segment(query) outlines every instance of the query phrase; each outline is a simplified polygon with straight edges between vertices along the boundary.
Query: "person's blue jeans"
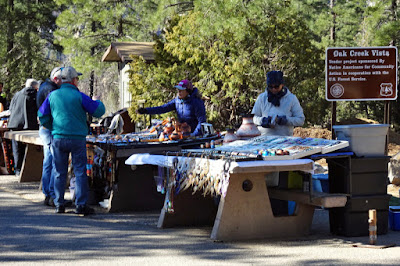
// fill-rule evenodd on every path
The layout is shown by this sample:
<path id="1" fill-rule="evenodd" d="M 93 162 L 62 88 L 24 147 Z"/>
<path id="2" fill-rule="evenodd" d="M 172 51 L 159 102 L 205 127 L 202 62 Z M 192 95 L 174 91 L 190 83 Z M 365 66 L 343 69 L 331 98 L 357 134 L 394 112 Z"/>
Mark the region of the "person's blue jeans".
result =
<path id="1" fill-rule="evenodd" d="M 39 130 L 39 135 L 41 140 L 43 144 L 43 153 L 44 157 L 43 159 L 42 182 L 42 190 L 45 196 L 55 198 L 54 187 L 54 181 L 55 169 L 53 161 L 53 157 L 51 151 L 51 144 L 53 139 L 51 131 L 41 126 Z"/>
<path id="2" fill-rule="evenodd" d="M 56 207 L 64 205 L 64 199 L 65 187 L 68 169 L 68 164 L 69 154 L 71 153 L 73 167 L 76 180 L 75 191 L 75 206 L 86 205 L 88 197 L 89 184 L 88 183 L 88 178 L 86 174 L 86 165 L 87 161 L 86 152 L 86 139 L 76 139 L 58 138 L 54 138 L 52 143 L 53 157 L 55 165 L 54 187 L 55 189 L 55 203 Z"/>

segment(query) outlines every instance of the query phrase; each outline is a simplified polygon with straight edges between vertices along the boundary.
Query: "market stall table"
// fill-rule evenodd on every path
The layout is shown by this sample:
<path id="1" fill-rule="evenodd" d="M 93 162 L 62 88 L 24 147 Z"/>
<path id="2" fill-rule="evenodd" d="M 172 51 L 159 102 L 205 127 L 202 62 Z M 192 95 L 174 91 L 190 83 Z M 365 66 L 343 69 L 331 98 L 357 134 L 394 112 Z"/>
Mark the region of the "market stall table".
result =
<path id="1" fill-rule="evenodd" d="M 131 165 L 153 164 L 170 169 L 164 177 L 166 186 L 166 194 L 164 206 L 161 212 L 158 225 L 160 228 L 181 225 L 190 225 L 213 224 L 211 238 L 218 240 L 234 240 L 305 235 L 309 233 L 315 206 L 331 208 L 345 206 L 348 197 L 343 194 L 332 194 L 313 191 L 311 175 L 314 168 L 314 160 L 301 158 L 319 153 L 328 153 L 348 146 L 348 141 L 342 141 L 282 136 L 261 136 L 252 139 L 236 141 L 213 149 L 183 150 L 179 153 L 159 155 L 143 154 L 132 155 L 125 163 Z M 266 175 L 278 172 L 289 172 L 293 172 L 308 173 L 298 175 L 303 185 L 302 189 L 292 189 L 276 187 L 266 182 Z M 270 199 L 276 199 L 288 201 L 295 201 L 297 205 L 293 215 L 287 213 L 283 216 L 274 215 Z M 216 204 L 219 198 L 220 202 Z"/>
<path id="2" fill-rule="evenodd" d="M 251 161 L 231 162 L 228 169 L 226 169 L 229 181 L 226 185 L 226 190 L 222 192 L 217 213 L 213 215 L 216 206 L 210 197 L 200 198 L 197 191 L 190 201 L 190 192 L 184 191 L 169 197 L 167 194 L 165 205 L 161 212 L 158 224 L 159 228 L 181 225 L 189 226 L 213 223 L 211 238 L 217 240 L 238 240 L 277 237 L 289 237 L 305 235 L 309 234 L 315 206 L 328 207 L 326 208 L 345 206 L 347 198 L 343 195 L 332 195 L 324 193 L 308 193 L 297 190 L 281 190 L 266 187 L 265 174 L 277 171 L 298 171 L 313 172 L 314 162 L 309 159 L 298 159 L 296 160 L 266 161 Z M 178 160 L 184 160 L 188 157 L 179 157 L 144 154 L 137 154 L 130 157 L 125 163 L 129 165 L 151 164 L 165 166 L 172 166 L 174 158 Z M 296 201 L 297 207 L 295 214 L 290 216 L 274 216 L 271 207 L 270 198 Z M 210 166 L 215 169 L 224 164 L 223 160 L 209 160 Z M 168 208 L 168 200 L 173 201 L 173 210 Z M 196 158 L 196 165 L 200 165 L 202 158 Z"/>
<path id="3" fill-rule="evenodd" d="M 110 212 L 140 210 L 148 210 L 161 208 L 165 196 L 155 191 L 154 172 L 154 166 L 141 166 L 133 169 L 123 163 L 130 155 L 140 153 L 155 153 L 165 151 L 178 151 L 185 147 L 195 147 L 201 144 L 216 138 L 216 136 L 210 137 L 175 141 L 155 142 L 133 142 L 129 143 L 119 142 L 100 142 L 92 141 L 93 137 L 87 137 L 88 169 L 88 174 L 90 178 L 91 192 L 90 203 L 95 204 L 104 199 L 97 199 L 94 185 L 98 178 L 94 175 L 90 168 L 90 162 L 94 159 L 92 151 L 98 146 L 104 149 L 105 153 L 106 163 L 102 169 L 104 181 L 110 190 L 110 196 L 107 210 Z M 27 144 L 26 151 L 20 174 L 20 182 L 32 182 L 41 180 L 43 156 L 42 143 L 37 130 L 28 130 L 24 131 L 8 131 L 4 132 L 4 139 L 16 140 Z"/>
<path id="4" fill-rule="evenodd" d="M 29 182 L 40 181 L 42 174 L 43 154 L 42 147 L 43 145 L 40 138 L 37 130 L 26 130 L 22 131 L 8 131 L 4 132 L 4 138 L 6 139 L 19 141 L 27 144 L 26 147 L 25 154 L 22 165 L 19 178 L 19 182 Z"/>
<path id="5" fill-rule="evenodd" d="M 106 167 L 102 167 L 102 178 L 110 192 L 107 209 L 110 212 L 135 211 L 153 210 L 162 208 L 164 200 L 164 195 L 156 191 L 156 184 L 154 178 L 157 172 L 157 167 L 150 165 L 143 165 L 132 167 L 124 163 L 127 158 L 133 154 L 169 152 L 175 152 L 188 147 L 192 148 L 197 147 L 204 143 L 217 138 L 217 136 L 211 136 L 202 138 L 186 139 L 174 141 L 152 142 L 139 141 L 135 142 L 125 142 L 121 141 L 117 142 L 104 142 L 88 139 L 88 149 L 95 149 L 96 146 L 106 152 L 104 156 Z M 96 176 L 92 173 L 92 181 L 95 181 Z"/>

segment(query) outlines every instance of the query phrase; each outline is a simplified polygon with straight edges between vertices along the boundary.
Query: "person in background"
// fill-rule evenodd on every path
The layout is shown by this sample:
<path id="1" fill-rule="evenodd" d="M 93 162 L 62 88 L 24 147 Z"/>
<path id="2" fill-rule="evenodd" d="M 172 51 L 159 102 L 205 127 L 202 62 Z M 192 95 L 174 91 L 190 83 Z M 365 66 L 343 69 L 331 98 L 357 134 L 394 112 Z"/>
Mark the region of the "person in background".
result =
<path id="1" fill-rule="evenodd" d="M 4 83 L 2 82 L 0 82 L 0 111 L 1 112 L 8 109 L 8 101 L 6 99 L 5 92 L 4 94 L 3 89 Z"/>
<path id="2" fill-rule="evenodd" d="M 260 94 L 256 101 L 252 111 L 254 123 L 257 125 L 262 135 L 293 136 L 293 130 L 295 126 L 301 126 L 304 124 L 305 118 L 302 108 L 297 98 L 284 84 L 283 73 L 280 71 L 271 71 L 267 73 L 267 86 L 266 91 Z M 271 172 L 265 176 L 267 186 L 278 186 L 278 188 L 288 188 L 289 172 Z M 292 206 L 293 202 L 289 202 L 275 199 L 271 199 L 271 204 L 274 215 L 286 215 L 290 214 L 288 206 Z"/>
<path id="3" fill-rule="evenodd" d="M 192 85 L 192 83 L 188 80 L 182 80 L 174 87 L 178 89 L 178 93 L 177 97 L 162 106 L 145 108 L 139 108 L 136 113 L 143 114 L 161 114 L 166 113 L 171 111 L 175 111 L 177 115 L 178 121 L 181 123 L 186 122 L 191 128 L 191 136 L 198 136 L 202 134 L 201 129 L 201 123 L 206 123 L 206 113 L 204 103 L 200 97 L 198 89 Z"/>
<path id="4" fill-rule="evenodd" d="M 68 169 L 68 161 L 70 153 L 76 181 L 75 192 L 75 213 L 85 215 L 94 213 L 94 210 L 87 205 L 89 185 L 86 173 L 86 165 L 87 161 L 86 150 L 86 135 L 88 134 L 87 113 L 92 116 L 99 118 L 105 113 L 105 106 L 97 97 L 92 100 L 89 96 L 79 91 L 78 86 L 80 73 L 76 71 L 73 67 L 63 67 L 61 71 L 62 84 L 60 88 L 50 93 L 39 109 L 38 116 L 42 125 L 51 130 L 53 141 L 51 145 L 55 170 L 54 181 L 56 213 L 65 213 L 64 193 Z"/>
<path id="5" fill-rule="evenodd" d="M 301 126 L 304 124 L 305 118 L 302 108 L 296 96 L 292 93 L 289 90 L 284 84 L 283 73 L 280 71 L 271 71 L 267 73 L 267 90 L 259 95 L 256 101 L 252 111 L 254 123 L 257 124 L 261 134 L 287 136 L 293 136 L 293 130 L 295 126 Z"/>
<path id="6" fill-rule="evenodd" d="M 50 150 L 52 141 L 52 137 L 51 130 L 47 128 L 40 124 L 39 131 L 39 136 L 43 144 L 43 152 L 44 158 L 43 158 L 42 183 L 42 190 L 45 196 L 44 205 L 51 206 L 55 207 L 54 202 L 55 197 L 54 188 L 54 176 L 53 157 Z M 36 101 L 38 109 L 50 93 L 51 92 L 59 88 L 62 82 L 61 77 L 61 67 L 57 67 L 52 70 L 50 74 L 50 78 L 40 85 Z"/>
<path id="7" fill-rule="evenodd" d="M 37 97 L 38 83 L 35 79 L 27 79 L 26 83 L 24 88 L 16 93 L 13 97 L 10 104 L 10 115 L 8 123 L 8 128 L 11 130 L 37 130 L 39 127 L 36 115 L 37 111 L 36 98 Z M 19 142 L 15 140 L 12 140 L 12 147 L 14 158 L 14 170 L 16 175 L 19 176 L 21 169 L 25 153 L 26 144 Z"/>

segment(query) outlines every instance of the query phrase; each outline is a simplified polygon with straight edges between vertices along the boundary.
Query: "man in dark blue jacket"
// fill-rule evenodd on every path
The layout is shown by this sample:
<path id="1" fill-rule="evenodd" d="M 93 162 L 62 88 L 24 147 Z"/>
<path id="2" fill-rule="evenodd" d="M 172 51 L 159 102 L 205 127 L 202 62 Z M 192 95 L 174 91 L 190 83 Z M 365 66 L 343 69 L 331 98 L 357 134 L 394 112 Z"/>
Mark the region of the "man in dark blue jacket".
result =
<path id="1" fill-rule="evenodd" d="M 44 157 L 43 159 L 42 182 L 42 190 L 45 196 L 44 204 L 48 206 L 55 206 L 54 203 L 55 196 L 54 187 L 54 168 L 53 157 L 50 151 L 51 144 L 53 139 L 50 128 L 49 130 L 41 124 L 39 130 L 39 135 L 43 144 L 43 153 Z M 36 98 L 37 108 L 39 109 L 49 94 L 53 91 L 57 89 L 61 86 L 62 82 L 61 75 L 61 67 L 56 67 L 51 71 L 50 78 L 40 85 L 38 93 Z"/>
<path id="2" fill-rule="evenodd" d="M 191 128 L 192 135 L 195 136 L 201 135 L 201 123 L 206 123 L 206 113 L 204 103 L 200 98 L 199 93 L 197 88 L 193 87 L 192 83 L 188 80 L 182 80 L 174 87 L 178 89 L 178 96 L 169 102 L 161 106 L 155 107 L 144 108 L 140 108 L 136 111 L 140 114 L 160 114 L 172 111 L 176 111 L 177 117 L 180 123 L 186 122 Z"/>

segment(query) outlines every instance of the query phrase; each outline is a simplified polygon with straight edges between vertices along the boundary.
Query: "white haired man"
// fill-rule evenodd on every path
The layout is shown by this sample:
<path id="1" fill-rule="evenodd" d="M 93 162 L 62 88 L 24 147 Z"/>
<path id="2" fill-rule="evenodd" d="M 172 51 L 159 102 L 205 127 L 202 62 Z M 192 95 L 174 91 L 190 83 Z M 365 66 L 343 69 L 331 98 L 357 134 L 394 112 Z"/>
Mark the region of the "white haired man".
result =
<path id="1" fill-rule="evenodd" d="M 17 92 L 13 97 L 10 104 L 10 116 L 8 124 L 8 128 L 12 130 L 37 130 L 39 126 L 37 121 L 36 112 L 37 114 L 36 96 L 37 98 L 38 82 L 34 79 L 31 78 L 26 80 L 25 88 Z M 14 170 L 17 177 L 20 173 L 23 161 L 25 154 L 25 150 L 26 144 L 17 141 L 12 139 L 12 147 L 14 158 Z"/>

